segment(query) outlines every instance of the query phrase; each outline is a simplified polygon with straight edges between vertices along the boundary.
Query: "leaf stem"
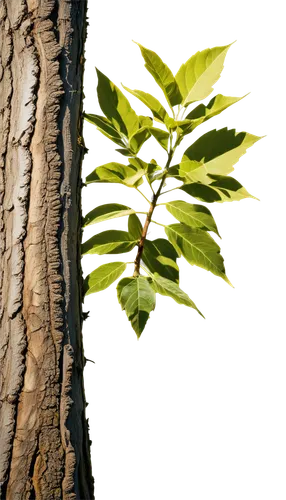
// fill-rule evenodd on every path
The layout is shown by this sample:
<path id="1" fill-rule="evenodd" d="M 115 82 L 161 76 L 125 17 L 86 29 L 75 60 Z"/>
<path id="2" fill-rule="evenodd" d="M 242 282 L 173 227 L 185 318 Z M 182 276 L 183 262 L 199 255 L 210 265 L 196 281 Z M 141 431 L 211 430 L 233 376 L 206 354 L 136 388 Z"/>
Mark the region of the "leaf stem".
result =
<path id="1" fill-rule="evenodd" d="M 145 192 L 143 188 L 137 188 L 139 187 L 135 188 L 137 192 L 145 202 L 147 206 L 150 206 L 151 202 L 150 198 L 148 196 Z"/>
<path id="2" fill-rule="evenodd" d="M 172 191 L 178 189 L 180 189 L 181 186 L 179 186 L 174 188 L 173 188 L 169 190 L 165 191 L 161 193 L 160 192 L 160 196 Z"/>
<path id="3" fill-rule="evenodd" d="M 157 191 L 153 196 L 145 222 L 142 232 L 141 238 L 138 244 L 138 249 L 136 257 L 134 263 L 135 264 L 133 276 L 137 278 L 140 274 L 140 267 L 144 246 L 145 241 L 147 236 L 148 229 L 152 218 L 153 213 L 156 207 L 158 198 L 159 198 L 161 191 L 164 185 L 165 181 L 175 150 L 176 146 L 172 147 L 172 141 L 173 135 L 171 130 L 170 135 L 170 148 L 168 153 L 168 157 L 160 184 Z"/>
<path id="4" fill-rule="evenodd" d="M 151 219 L 151 222 L 161 226 L 164 227 L 166 227 L 166 225 L 160 223 L 155 221 L 156 220 Z"/>

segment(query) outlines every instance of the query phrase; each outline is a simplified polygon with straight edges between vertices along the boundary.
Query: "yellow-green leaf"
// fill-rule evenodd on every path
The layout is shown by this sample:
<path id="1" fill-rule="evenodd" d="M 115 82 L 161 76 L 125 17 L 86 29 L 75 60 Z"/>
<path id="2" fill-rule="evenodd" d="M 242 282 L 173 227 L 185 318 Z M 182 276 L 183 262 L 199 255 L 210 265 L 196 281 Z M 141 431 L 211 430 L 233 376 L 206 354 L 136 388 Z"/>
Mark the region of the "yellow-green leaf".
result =
<path id="1" fill-rule="evenodd" d="M 129 207 L 124 205 L 118 204 L 112 203 L 114 204 L 105 204 L 97 207 L 88 213 L 84 218 L 83 227 L 84 227 L 101 222 L 109 220 L 115 218 L 126 216 L 131 214 L 135 214 L 135 211 Z"/>
<path id="2" fill-rule="evenodd" d="M 176 128 L 177 124 L 177 121 L 173 118 L 169 116 L 166 116 L 164 120 L 164 123 L 166 127 L 170 130 Z"/>
<path id="3" fill-rule="evenodd" d="M 142 258 L 143 261 L 151 272 L 153 273 L 157 272 L 158 274 L 175 282 L 179 283 L 179 270 L 178 266 L 176 262 L 178 255 L 175 249 L 171 243 L 167 240 L 163 238 L 158 238 L 158 239 L 151 241 L 147 239 L 145 240 Z"/>
<path id="4" fill-rule="evenodd" d="M 98 78 L 98 86 L 97 88 L 99 104 L 104 114 L 117 130 L 126 136 L 131 137 L 139 128 L 139 118 L 124 95 L 118 87 L 106 77 L 103 73 L 96 69 Z"/>
<path id="5" fill-rule="evenodd" d="M 139 186 L 143 182 L 142 178 L 145 173 L 145 170 L 137 169 L 133 166 L 131 164 L 127 166 L 116 162 L 113 162 L 97 167 L 93 172 L 86 177 L 86 183 L 94 183 L 98 182 L 111 183 L 118 183 L 123 184 L 128 187 L 135 187 Z"/>
<path id="6" fill-rule="evenodd" d="M 156 160 L 155 159 L 151 159 L 147 166 L 147 170 L 148 174 L 151 174 L 155 172 L 155 171 L 162 170 L 162 168 L 158 165 Z"/>
<path id="7" fill-rule="evenodd" d="M 202 201 L 211 203 L 214 202 L 226 202 L 239 201 L 246 198 L 258 199 L 253 196 L 249 194 L 245 188 L 235 179 L 229 176 L 210 175 L 210 173 L 209 177 L 212 182 L 208 185 L 204 185 L 199 183 L 186 184 L 179 188 L 192 196 Z"/>
<path id="8" fill-rule="evenodd" d="M 129 216 L 128 221 L 128 231 L 131 237 L 137 240 L 140 240 L 142 235 L 142 229 L 143 231 L 142 225 L 140 220 L 136 214 L 133 214 Z"/>
<path id="9" fill-rule="evenodd" d="M 137 187 L 143 183 L 142 177 L 145 175 L 145 170 L 139 170 L 132 175 L 134 176 L 128 177 L 127 177 L 123 183 L 124 184 L 128 187 Z"/>
<path id="10" fill-rule="evenodd" d="M 166 203 L 166 208 L 178 221 L 183 223 L 191 227 L 196 228 L 202 229 L 215 232 L 219 236 L 218 230 L 216 224 L 210 211 L 204 206 L 195 204 L 191 204 L 181 200 L 177 200 Z"/>
<path id="11" fill-rule="evenodd" d="M 113 127 L 112 123 L 110 123 L 108 119 L 100 115 L 88 114 L 85 113 L 84 116 L 85 120 L 92 124 L 96 126 L 97 130 L 98 130 L 104 135 L 114 142 L 119 145 L 124 146 L 124 142 L 122 140 L 120 135 L 117 131 L 115 127 Z"/>
<path id="12" fill-rule="evenodd" d="M 183 224 L 174 224 L 166 226 L 165 230 L 169 240 L 174 246 L 179 253 L 182 253 L 186 260 L 192 265 L 196 265 L 211 272 L 220 277 L 230 284 L 228 279 L 225 274 L 225 270 L 223 258 L 220 253 L 220 248 L 210 235 L 207 232 L 200 229 L 195 229 Z"/>
<path id="13" fill-rule="evenodd" d="M 140 90 L 134 89 L 136 90 L 132 90 L 122 84 L 123 88 L 139 99 L 142 102 L 151 110 L 155 118 L 161 122 L 164 123 L 165 118 L 168 116 L 166 111 L 162 105 L 155 97 L 148 93 L 146 93 Z"/>
<path id="14" fill-rule="evenodd" d="M 169 68 L 155 52 L 148 49 L 144 47 L 139 43 L 135 42 L 139 46 L 142 55 L 145 61 L 145 67 L 151 74 L 157 83 L 163 91 L 165 95 L 167 100 L 171 107 L 181 103 L 182 99 L 179 89 L 178 85 L 174 76 Z"/>
<path id="15" fill-rule="evenodd" d="M 252 131 L 226 126 L 218 128 L 214 127 L 208 130 L 194 140 L 183 150 L 179 160 L 180 175 L 184 175 L 189 182 L 200 182 L 210 185 L 211 181 L 207 174 L 224 175 L 230 175 L 235 173 L 235 168 L 240 162 L 254 146 L 265 139 L 266 134 L 258 134 Z"/>
<path id="16" fill-rule="evenodd" d="M 141 170 L 146 170 L 148 165 L 145 161 L 138 157 L 133 157 L 135 158 L 129 158 L 129 161 L 130 165 L 138 171 Z"/>
<path id="17" fill-rule="evenodd" d="M 226 54 L 231 44 L 230 45 L 208 49 L 198 52 L 194 55 L 184 64 L 180 68 L 176 76 L 176 80 L 183 98 L 182 106 L 186 106 L 191 103 L 196 101 L 205 99 L 213 90 L 213 86 L 219 78 L 223 68 L 223 65 Z"/>
<path id="18" fill-rule="evenodd" d="M 151 117 L 147 116 L 139 115 L 139 123 L 141 128 L 144 127 L 149 127 L 153 125 L 153 119 Z"/>
<path id="19" fill-rule="evenodd" d="M 161 294 L 161 295 L 170 297 L 174 300 L 179 304 L 185 305 L 194 309 L 203 317 L 204 317 L 198 309 L 195 304 L 184 291 L 180 289 L 178 285 L 172 281 L 163 277 L 156 273 L 154 273 L 151 284 L 155 292 Z"/>
<path id="20" fill-rule="evenodd" d="M 83 287 L 84 289 L 85 295 L 87 295 L 101 291 L 107 288 L 115 281 L 119 278 L 126 268 L 126 263 L 120 262 L 115 262 L 111 263 L 105 264 L 102 265 L 92 272 L 85 278 Z"/>
<path id="21" fill-rule="evenodd" d="M 191 120 L 191 129 L 194 130 L 198 125 L 219 114 L 230 106 L 236 103 L 245 97 L 245 96 L 237 98 L 237 97 L 224 96 L 219 94 L 211 99 L 207 106 L 203 104 L 199 105 L 190 112 L 186 117 L 187 120 Z"/>
<path id="22" fill-rule="evenodd" d="M 165 131 L 161 129 L 153 127 L 150 127 L 149 130 L 153 136 L 163 148 L 167 151 L 168 151 L 169 136 L 168 132 Z"/>
<path id="23" fill-rule="evenodd" d="M 150 127 L 145 126 L 141 128 L 130 137 L 129 142 L 130 147 L 132 151 L 136 154 L 137 154 L 142 146 L 148 139 L 151 136 L 150 131 Z"/>
<path id="24" fill-rule="evenodd" d="M 89 254 L 96 254 L 100 255 L 107 254 L 116 254 L 128 252 L 133 249 L 136 244 L 137 244 L 138 240 L 133 238 L 128 232 L 115 230 L 111 230 L 109 231 L 105 231 L 94 236 L 82 244 L 82 255 Z"/>
<path id="25" fill-rule="evenodd" d="M 135 278 L 125 278 L 123 283 L 119 282 L 118 287 L 118 300 L 123 310 L 125 310 L 132 327 L 136 333 L 138 338 L 139 338 L 145 326 L 151 311 L 155 309 L 156 298 L 155 293 L 150 283 L 150 279 L 142 276 Z"/>

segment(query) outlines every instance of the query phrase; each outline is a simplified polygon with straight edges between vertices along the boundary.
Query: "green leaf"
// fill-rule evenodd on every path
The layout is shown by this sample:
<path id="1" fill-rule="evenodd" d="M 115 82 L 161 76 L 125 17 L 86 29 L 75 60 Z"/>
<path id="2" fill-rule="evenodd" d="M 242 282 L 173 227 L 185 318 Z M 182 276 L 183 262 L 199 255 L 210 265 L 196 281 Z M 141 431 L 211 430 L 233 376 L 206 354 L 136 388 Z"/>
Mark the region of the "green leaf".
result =
<path id="1" fill-rule="evenodd" d="M 200 124 L 210 119 L 210 118 L 219 114 L 230 106 L 236 103 L 245 97 L 245 96 L 239 98 L 235 97 L 225 96 L 219 94 L 211 99 L 207 106 L 203 104 L 199 105 L 190 112 L 186 117 L 187 120 L 191 120 L 191 130 L 193 130 Z"/>
<path id="2" fill-rule="evenodd" d="M 129 88 L 122 85 L 125 90 L 129 92 L 136 97 L 148 107 L 152 112 L 155 118 L 161 122 L 164 123 L 165 118 L 168 116 L 166 111 L 159 101 L 154 97 L 150 94 L 136 89 L 134 90 L 129 89 Z"/>
<path id="3" fill-rule="evenodd" d="M 98 167 L 90 174 L 86 178 L 86 184 L 98 182 L 113 183 L 119 183 L 124 185 L 128 187 L 136 187 L 143 183 L 142 178 L 145 174 L 145 170 L 139 169 L 139 170 L 131 164 L 131 159 L 129 159 L 130 165 L 126 166 L 122 164 L 114 162 L 109 163 Z"/>
<path id="4" fill-rule="evenodd" d="M 173 118 L 168 116 L 166 117 L 165 118 L 164 123 L 169 130 L 175 129 L 177 126 L 177 121 Z"/>
<path id="5" fill-rule="evenodd" d="M 116 254 L 128 252 L 133 249 L 137 242 L 128 232 L 115 230 L 111 230 L 109 231 L 105 231 L 94 236 L 82 244 L 82 255 L 89 254 L 96 254 L 100 255 L 107 254 Z"/>
<path id="6" fill-rule="evenodd" d="M 89 225 L 119 217 L 126 216 L 131 214 L 135 214 L 134 210 L 124 205 L 118 204 L 112 203 L 114 204 L 105 204 L 97 207 L 91 211 L 85 216 L 84 220 L 83 227 L 89 226 Z"/>
<path id="7" fill-rule="evenodd" d="M 123 155 L 123 156 L 128 157 L 132 156 L 133 152 L 131 150 L 124 148 L 123 149 L 119 148 L 121 149 L 116 149 L 116 151 Z"/>
<path id="8" fill-rule="evenodd" d="M 223 200 L 222 199 L 218 191 L 214 189 L 212 189 L 209 185 L 205 185 L 200 183 L 192 183 L 190 184 L 186 184 L 180 187 L 181 191 L 182 190 L 191 196 L 201 201 L 207 202 L 209 203 L 216 202 L 220 202 Z"/>
<path id="9" fill-rule="evenodd" d="M 226 54 L 231 44 L 223 47 L 217 47 L 210 49 L 206 49 L 193 55 L 186 63 L 181 66 L 176 76 L 176 80 L 183 98 L 182 106 L 186 106 L 191 103 L 196 101 L 205 99 L 213 90 L 213 86 L 219 78 L 223 68 L 223 65 Z"/>
<path id="10" fill-rule="evenodd" d="M 130 177 L 136 173 L 138 169 L 133 165 L 129 165 L 125 162 L 117 160 L 108 160 L 100 163 L 95 163 L 92 167 L 92 171 L 87 173 L 84 177 L 84 183 L 89 185 L 92 184 L 101 184 L 101 181 L 105 181 L 105 183 L 119 183 L 125 179 L 125 177 Z"/>
<path id="11" fill-rule="evenodd" d="M 220 205 L 224 205 L 226 203 L 242 203 L 248 199 L 257 203 L 262 203 L 263 201 L 258 195 L 251 192 L 246 185 L 237 178 L 231 175 L 223 175 L 207 174 L 206 181 L 211 183 L 207 185 L 200 182 L 192 182 L 188 183 L 189 175 L 184 176 L 187 172 L 181 170 L 179 165 L 173 165 L 168 171 L 167 178 L 175 180 L 179 183 L 171 189 L 177 189 L 203 203 Z"/>
<path id="12" fill-rule="evenodd" d="M 89 114 L 84 113 L 84 118 L 89 122 L 95 125 L 97 129 L 98 130 L 104 135 L 114 142 L 119 145 L 124 146 L 124 142 L 122 140 L 120 135 L 107 118 L 104 117 L 99 115 Z"/>
<path id="13" fill-rule="evenodd" d="M 144 174 L 146 174 L 148 168 L 148 164 L 143 160 L 138 157 L 132 157 L 134 158 L 129 158 L 129 163 L 131 167 L 135 169 L 139 172 L 144 171 Z"/>
<path id="14" fill-rule="evenodd" d="M 98 85 L 97 89 L 99 104 L 104 114 L 117 130 L 126 136 L 131 137 L 139 128 L 139 119 L 137 115 L 130 105 L 130 103 L 118 87 L 106 77 L 103 73 L 96 69 L 98 78 Z"/>
<path id="15" fill-rule="evenodd" d="M 149 127 L 153 125 L 153 119 L 151 117 L 147 116 L 139 115 L 139 120 L 140 128 L 145 127 Z"/>
<path id="16" fill-rule="evenodd" d="M 164 169 L 160 172 L 154 172 L 150 174 L 148 174 L 148 178 L 147 182 L 149 189 L 153 190 L 154 189 L 154 185 L 159 183 L 165 173 Z"/>
<path id="17" fill-rule="evenodd" d="M 148 157 L 148 162 L 150 166 L 151 168 L 150 173 L 155 171 L 155 170 L 159 172 L 161 169 L 162 171 L 163 166 L 159 159 L 155 156 L 153 155 L 152 157 L 151 155 L 149 159 Z M 154 168 L 152 167 L 151 166 L 154 165 Z"/>
<path id="18" fill-rule="evenodd" d="M 211 213 L 205 206 L 186 203 L 188 202 L 177 200 L 179 201 L 173 201 L 166 203 L 166 207 L 169 212 L 179 221 L 191 227 L 215 232 L 219 236 L 218 230 L 215 222 Z"/>
<path id="19" fill-rule="evenodd" d="M 149 129 L 151 133 L 161 146 L 167 151 L 168 151 L 169 136 L 168 132 L 165 131 L 161 129 L 153 127 L 150 127 Z"/>
<path id="20" fill-rule="evenodd" d="M 87 276 L 84 281 L 84 287 L 85 295 L 87 295 L 101 291 L 109 287 L 115 280 L 119 278 L 126 268 L 126 264 L 122 262 L 114 262 L 112 263 L 104 264 L 99 267 Z"/>
<path id="21" fill-rule="evenodd" d="M 134 153 L 138 153 L 144 142 L 146 142 L 151 135 L 149 129 L 150 131 L 150 127 L 141 127 L 136 133 L 131 136 L 129 140 L 129 144 L 131 149 Z"/>
<path id="22" fill-rule="evenodd" d="M 191 121 L 193 120 L 185 119 L 183 120 L 179 120 L 175 121 L 174 126 L 171 128 L 176 128 L 180 129 L 180 133 L 186 133 L 186 131 L 190 129 L 191 132 L 192 127 L 191 127 L 193 122 Z"/>
<path id="23" fill-rule="evenodd" d="M 146 178 L 150 186 L 155 179 L 154 177 L 158 171 L 162 170 L 162 168 L 157 164 L 156 160 L 152 160 L 148 163 L 146 171 Z"/>
<path id="24" fill-rule="evenodd" d="M 240 98 L 222 96 L 220 93 L 211 100 L 207 106 L 201 104 L 198 106 L 187 115 L 186 119 L 179 121 L 175 121 L 171 127 L 172 129 L 176 128 L 176 131 L 178 135 L 177 140 L 177 144 L 179 145 L 183 138 L 190 133 L 199 125 L 206 121 L 212 117 L 219 114 L 226 108 L 242 99 L 244 96 Z"/>
<path id="25" fill-rule="evenodd" d="M 140 187 L 144 184 L 146 175 L 146 171 L 142 169 L 140 170 L 139 170 L 134 174 L 130 177 L 126 177 L 124 181 L 124 185 L 125 184 L 128 186 L 135 186 Z"/>
<path id="26" fill-rule="evenodd" d="M 156 160 L 154 159 L 153 159 L 148 163 L 147 170 L 149 174 L 151 174 L 155 172 L 155 171 L 162 170 L 162 168 L 158 165 Z"/>
<path id="27" fill-rule="evenodd" d="M 155 307 L 155 302 L 156 298 L 155 293 L 150 283 L 150 279 L 142 276 L 135 278 L 124 279 L 124 284 L 119 282 L 117 289 L 118 289 L 118 300 L 123 310 L 125 310 L 132 327 L 136 333 L 138 338 L 139 338 L 144 329 L 150 313 Z"/>
<path id="28" fill-rule="evenodd" d="M 181 103 L 182 99 L 176 80 L 171 71 L 168 67 L 161 59 L 156 53 L 144 47 L 140 43 L 135 42 L 139 46 L 142 55 L 145 61 L 145 67 L 151 74 L 157 83 L 163 91 L 165 95 L 167 100 L 171 107 Z"/>
<path id="29" fill-rule="evenodd" d="M 211 175 L 210 173 L 209 176 L 214 182 L 211 183 L 210 186 L 212 189 L 216 189 L 219 193 L 221 197 L 222 201 L 239 201 L 246 198 L 252 198 L 257 200 L 257 198 L 248 193 L 246 189 L 235 179 L 229 176 Z"/>
<path id="30" fill-rule="evenodd" d="M 210 204 L 223 205 L 227 203 L 242 203 L 248 200 L 254 201 L 256 203 L 263 203 L 263 200 L 256 194 L 251 192 L 245 184 L 235 177 L 219 175 L 221 176 L 211 176 L 214 177 L 219 177 L 220 179 L 219 183 L 213 184 L 206 186 L 197 182 L 190 184 L 183 184 L 179 189 L 190 196 L 204 203 Z"/>
<path id="31" fill-rule="evenodd" d="M 203 317 L 204 317 L 198 309 L 194 303 L 185 292 L 181 290 L 177 284 L 170 280 L 162 277 L 159 274 L 155 273 L 152 280 L 152 286 L 155 292 L 165 296 L 168 296 L 174 299 L 178 304 L 182 304 L 195 309 Z"/>
<path id="32" fill-rule="evenodd" d="M 179 253 L 182 253 L 186 260 L 192 265 L 196 265 L 211 272 L 216 275 L 224 279 L 227 283 L 231 284 L 225 274 L 225 271 L 223 258 L 220 253 L 220 248 L 210 235 L 207 232 L 200 229 L 195 229 L 183 224 L 174 224 L 166 227 L 165 230 L 169 240 L 174 246 Z"/>
<path id="33" fill-rule="evenodd" d="M 180 166 L 177 162 L 176 164 L 171 166 L 168 170 L 167 177 L 167 179 L 172 179 L 176 180 L 177 179 L 181 181 L 186 180 L 185 177 L 185 172 L 181 170 Z"/>
<path id="34" fill-rule="evenodd" d="M 120 280 L 117 285 L 117 297 L 120 304 L 121 304 L 121 295 L 124 288 L 124 287 L 128 285 L 136 279 L 137 278 L 131 277 L 125 277 Z"/>
<path id="35" fill-rule="evenodd" d="M 178 255 L 175 249 L 171 243 L 167 240 L 163 238 L 161 238 L 151 241 L 146 239 L 144 243 L 144 247 L 142 257 L 143 262 L 145 263 L 149 270 L 153 273 L 157 272 L 161 276 L 178 283 L 179 281 L 179 270 L 178 266 L 176 262 Z"/>
<path id="36" fill-rule="evenodd" d="M 238 161 L 240 157 L 246 153 L 246 150 L 261 138 L 247 133 L 246 132 L 236 133 L 234 129 L 230 130 L 224 128 L 219 130 L 213 130 L 203 135 L 187 149 L 184 153 L 182 160 L 192 160 L 204 163 L 208 173 L 215 174 L 226 175 L 233 171 L 233 167 Z"/>
<path id="37" fill-rule="evenodd" d="M 141 222 L 137 215 L 135 213 L 131 215 L 130 215 L 128 219 L 128 231 L 131 237 L 137 240 L 140 240 L 142 235 L 142 230 L 143 230 Z"/>

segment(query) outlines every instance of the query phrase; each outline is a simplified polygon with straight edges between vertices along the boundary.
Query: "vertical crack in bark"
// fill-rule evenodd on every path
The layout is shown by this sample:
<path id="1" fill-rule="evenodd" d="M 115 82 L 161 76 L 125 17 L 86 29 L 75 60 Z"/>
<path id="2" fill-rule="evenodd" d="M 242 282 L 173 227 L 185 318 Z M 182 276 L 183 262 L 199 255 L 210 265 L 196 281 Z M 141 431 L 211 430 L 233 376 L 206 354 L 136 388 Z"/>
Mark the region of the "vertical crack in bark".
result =
<path id="1" fill-rule="evenodd" d="M 60 392 L 59 369 L 63 322 L 62 305 L 63 299 L 60 270 L 60 258 L 58 236 L 58 231 L 61 213 L 61 205 L 59 189 L 61 174 L 61 163 L 57 148 L 57 139 L 58 133 L 57 122 L 62 92 L 62 85 L 59 75 L 59 64 L 57 60 L 60 50 L 53 32 L 53 23 L 49 18 L 55 3 L 50 1 L 43 6 L 34 4 L 33 16 L 29 16 L 28 20 L 32 25 L 32 44 L 40 70 L 35 127 L 30 147 L 33 166 L 30 182 L 30 198 L 27 233 L 24 246 L 25 254 L 25 266 L 23 300 L 23 314 L 26 324 L 28 348 L 26 358 L 26 368 L 23 386 L 18 406 L 16 429 L 6 498 L 30 498 L 33 490 L 38 498 L 62 498 L 61 485 L 63 470 L 63 450 L 61 445 L 59 425 L 59 396 Z M 34 461 L 35 452 L 37 445 L 39 450 Z M 35 465 L 31 473 L 31 462 Z"/>
<path id="2" fill-rule="evenodd" d="M 30 174 L 32 162 L 29 147 L 33 131 L 35 110 L 35 93 L 38 69 L 30 35 L 31 24 L 26 15 L 25 1 L 20 2 L 12 9 L 11 4 L 3 1 L 0 8 L 0 33 L 2 45 L 1 50 L 1 78 L 0 83 L 1 117 L 0 121 L 1 139 L 0 193 L 1 201 L 0 243 L 0 286 L 1 290 L 0 307 L 0 350 L 1 354 L 0 401 L 1 410 L 0 419 L 1 445 L 0 472 L 0 487 L 6 488 L 6 483 L 10 468 L 10 461 L 17 409 L 18 398 L 22 385 L 25 366 L 24 354 L 26 349 L 26 328 L 22 313 L 23 297 L 24 255 L 23 246 L 27 225 L 27 206 L 29 202 L 29 192 Z M 20 102 L 24 108 L 20 109 Z"/>
<path id="3" fill-rule="evenodd" d="M 90 460 L 90 446 L 87 422 L 85 416 L 85 400 L 83 382 L 84 359 L 82 341 L 82 319 L 81 315 L 82 301 L 82 278 L 80 246 L 81 238 L 81 167 L 84 151 L 80 144 L 79 139 L 82 135 L 82 121 L 81 114 L 82 108 L 83 59 L 83 48 L 86 35 L 86 13 L 87 1 L 75 3 L 72 8 L 69 2 L 61 2 L 59 7 L 58 22 L 59 43 L 62 48 L 62 56 L 60 60 L 60 71 L 65 93 L 64 104 L 61 109 L 59 124 L 61 132 L 59 139 L 59 151 L 65 167 L 62 180 L 61 191 L 63 206 L 63 216 L 61 220 L 61 250 L 63 266 L 62 270 L 64 278 L 65 332 L 64 340 L 61 405 L 61 429 L 62 441 L 65 452 L 65 475 L 63 481 L 63 499 L 82 498 L 93 498 L 93 483 Z M 79 392 L 83 397 L 78 398 Z"/>

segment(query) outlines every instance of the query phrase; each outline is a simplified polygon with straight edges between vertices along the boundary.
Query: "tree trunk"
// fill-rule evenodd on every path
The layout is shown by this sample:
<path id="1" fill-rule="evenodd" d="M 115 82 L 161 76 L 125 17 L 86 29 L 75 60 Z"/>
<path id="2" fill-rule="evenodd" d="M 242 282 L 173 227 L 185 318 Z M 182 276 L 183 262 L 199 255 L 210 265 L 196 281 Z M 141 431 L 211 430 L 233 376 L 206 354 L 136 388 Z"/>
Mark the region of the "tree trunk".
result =
<path id="1" fill-rule="evenodd" d="M 86 0 L 0 0 L 0 367 L 0 481 L 1 497 L 8 500 L 27 499 L 94 499 L 87 422 L 85 418 L 85 400 L 83 384 L 84 361 L 81 332 L 82 322 L 82 280 L 80 260 L 81 222 L 81 166 L 84 150 L 81 139 L 82 121 L 81 117 L 83 65 L 83 54 L 86 25 Z"/>

